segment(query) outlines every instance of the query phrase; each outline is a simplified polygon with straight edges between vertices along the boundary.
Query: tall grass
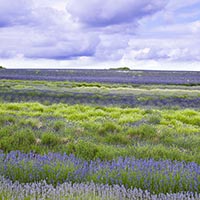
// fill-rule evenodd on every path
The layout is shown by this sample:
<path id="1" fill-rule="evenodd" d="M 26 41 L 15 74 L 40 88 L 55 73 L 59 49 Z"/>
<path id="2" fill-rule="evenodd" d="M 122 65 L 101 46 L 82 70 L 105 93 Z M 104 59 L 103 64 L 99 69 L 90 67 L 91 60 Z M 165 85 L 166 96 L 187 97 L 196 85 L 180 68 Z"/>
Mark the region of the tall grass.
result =
<path id="1" fill-rule="evenodd" d="M 0 131 L 0 148 L 6 152 L 13 150 L 21 150 L 27 152 L 31 150 L 40 153 L 48 152 L 49 150 L 62 152 L 73 153 L 78 156 L 87 159 L 94 159 L 98 157 L 102 159 L 111 159 L 120 156 L 132 155 L 137 157 L 158 159 L 163 158 L 177 160 L 194 161 L 200 164 L 200 153 L 199 144 L 200 138 L 199 134 L 200 130 L 200 126 L 197 122 L 200 117 L 200 110 L 184 109 L 175 110 L 169 109 L 164 109 L 126 108 L 98 106 L 80 105 L 73 105 L 61 104 L 45 105 L 37 103 L 0 103 L 0 122 L 1 126 Z M 85 148 L 88 149 L 88 153 L 84 155 Z"/>

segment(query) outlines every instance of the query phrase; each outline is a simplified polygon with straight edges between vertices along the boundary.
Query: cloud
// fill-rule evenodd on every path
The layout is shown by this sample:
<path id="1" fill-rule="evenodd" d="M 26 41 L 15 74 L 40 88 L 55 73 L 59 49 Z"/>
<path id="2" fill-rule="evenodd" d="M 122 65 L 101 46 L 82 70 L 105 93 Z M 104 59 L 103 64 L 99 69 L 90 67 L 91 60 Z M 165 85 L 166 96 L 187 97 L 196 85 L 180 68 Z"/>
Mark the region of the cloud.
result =
<path id="1" fill-rule="evenodd" d="M 150 0 L 137 1 L 135 0 L 109 0 L 104 2 L 97 0 L 90 1 L 85 0 L 81 1 L 69 0 L 67 3 L 67 9 L 61 9 L 66 2 L 65 0 L 60 0 L 56 3 L 52 0 L 46 0 L 42 1 L 36 0 L 15 0 L 12 5 L 6 0 L 0 0 L 1 5 L 0 10 L 0 15 L 1 33 L 0 38 L 1 46 L 0 57 L 4 58 L 21 57 L 33 59 L 50 59 L 61 60 L 74 59 L 84 57 L 93 57 L 97 60 L 107 60 L 116 61 L 121 59 L 124 55 L 125 49 L 127 48 L 130 37 L 135 32 L 137 24 L 137 20 L 145 16 L 150 15 L 162 9 L 165 5 L 166 1 L 156 0 L 158 1 Z M 86 28 L 83 24 L 89 25 Z M 75 18 L 79 20 L 74 21 Z M 91 28 L 93 25 L 94 29 Z"/>
<path id="2" fill-rule="evenodd" d="M 165 61 L 170 62 L 195 61 L 199 62 L 200 49 L 199 51 L 200 41 L 199 37 L 200 31 L 200 24 L 197 5 L 200 0 L 193 0 L 186 2 L 170 0 L 108 0 L 104 1 L 100 0 L 34 0 L 13 0 L 12 4 L 7 0 L 0 0 L 0 58 L 7 59 L 12 59 L 49 60 L 54 63 L 54 61 L 63 62 L 67 60 L 73 64 L 86 66 L 88 61 L 92 61 L 92 65 L 98 65 L 98 63 L 120 63 L 124 60 L 129 61 L 126 63 L 137 62 L 160 62 Z"/>
<path id="3" fill-rule="evenodd" d="M 199 0 L 195 0 L 185 1 L 179 0 L 173 1 L 175 0 L 170 0 L 167 6 L 168 9 L 176 10 L 177 9 L 186 8 L 196 4 L 199 3 Z"/>
<path id="4" fill-rule="evenodd" d="M 200 39 L 190 36 L 192 37 L 169 38 L 163 37 L 165 38 L 135 38 L 130 40 L 129 42 L 129 46 L 125 51 L 124 56 L 126 59 L 147 60 L 145 61 L 151 60 L 155 60 L 159 61 L 163 60 L 170 61 L 200 61 L 200 51 L 198 47 L 200 44 Z"/>
<path id="5" fill-rule="evenodd" d="M 51 26 L 55 26 L 59 24 L 62 24 L 62 26 L 69 26 L 69 23 L 72 27 L 72 23 L 68 21 L 68 15 L 65 10 L 60 10 L 53 5 L 46 3 L 52 0 L 45 0 L 41 3 L 37 0 L 14 0 L 11 5 L 10 1 L 4 0 L 0 0 L 0 27 L 26 26 L 37 28 L 47 28 Z"/>
<path id="6" fill-rule="evenodd" d="M 2 27 L 16 25 L 23 23 L 24 24 L 29 23 L 29 16 L 31 12 L 32 7 L 32 0 L 15 0 L 11 2 L 6 0 L 0 0 L 0 27 Z"/>
<path id="7" fill-rule="evenodd" d="M 124 51 L 127 48 L 129 40 L 130 39 L 128 35 L 125 34 L 122 38 L 122 35 L 118 33 L 119 34 L 111 34 L 113 35 L 107 34 L 102 34 L 100 37 L 100 41 L 97 47 L 96 48 L 95 59 L 103 61 L 101 60 L 107 61 L 105 60 L 115 61 L 119 60 L 123 57 Z"/>
<path id="8" fill-rule="evenodd" d="M 166 4 L 167 0 L 145 0 L 141 1 L 135 0 L 109 0 L 105 1 L 99 0 L 80 0 L 82 1 L 74 0 L 69 0 L 66 9 L 76 21 L 80 22 L 93 27 L 104 27 L 112 25 L 127 23 L 133 22 L 145 16 L 150 15 L 164 8 Z"/>
<path id="9" fill-rule="evenodd" d="M 33 1 L 27 0 L 15 0 L 12 7 L 9 1 L 0 0 L 2 7 L 0 7 L 1 32 L 0 39 L 1 47 L 0 54 L 0 58 L 5 58 L 20 57 L 37 59 L 39 58 L 60 60 L 71 59 L 76 57 L 89 56 L 93 56 L 99 41 L 99 37 L 95 34 L 86 30 L 80 28 L 79 24 L 74 24 L 70 19 L 68 14 L 65 9 L 61 10 L 59 9 L 60 7 L 53 4 L 53 7 L 47 5 L 49 1 L 44 1 L 41 5 L 38 0 Z M 59 5 L 63 2 L 61 0 Z"/>
<path id="10" fill-rule="evenodd" d="M 30 58 L 42 58 L 47 59 L 64 60 L 71 59 L 76 57 L 89 56 L 89 57 L 94 55 L 96 47 L 99 41 L 98 38 L 92 35 L 87 35 L 75 33 L 72 34 L 76 34 L 76 38 L 73 38 L 73 35 L 69 35 L 65 38 L 60 39 L 53 42 L 52 42 L 51 38 L 46 38 L 45 44 L 41 46 L 41 42 L 37 45 L 30 47 L 30 48 L 29 52 L 24 52 L 25 57 Z M 53 36 L 56 37 L 56 34 Z"/>
<path id="11" fill-rule="evenodd" d="M 136 50 L 132 52 L 132 57 L 134 54 L 134 58 L 137 60 L 165 60 L 178 61 L 182 60 L 183 61 L 190 60 L 194 60 L 195 56 L 191 57 L 191 54 L 188 48 L 183 48 L 185 49 L 179 48 L 171 48 L 167 49 L 165 48 L 161 48 L 157 47 L 159 48 L 147 48 Z"/>
<path id="12" fill-rule="evenodd" d="M 99 38 L 93 34 L 88 34 L 80 33 L 75 30 L 69 30 L 66 35 L 66 30 L 59 26 L 57 26 L 56 29 L 44 31 L 39 29 L 33 29 L 29 27 L 18 27 L 16 33 L 16 27 L 5 28 L 1 30 L 1 34 L 0 39 L 1 45 L 0 58 L 11 57 L 15 57 L 20 55 L 26 58 L 32 58 L 39 59 L 37 58 L 52 59 L 61 60 L 70 59 L 75 57 L 88 56 L 94 56 L 96 48 L 99 42 Z"/>

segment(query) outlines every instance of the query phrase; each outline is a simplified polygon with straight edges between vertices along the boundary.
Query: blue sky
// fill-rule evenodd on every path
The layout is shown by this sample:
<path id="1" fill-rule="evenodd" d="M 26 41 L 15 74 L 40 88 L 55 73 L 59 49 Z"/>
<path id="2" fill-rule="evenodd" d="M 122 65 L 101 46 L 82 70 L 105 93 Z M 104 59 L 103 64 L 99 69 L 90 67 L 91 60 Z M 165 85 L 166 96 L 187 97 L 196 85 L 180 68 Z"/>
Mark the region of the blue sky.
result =
<path id="1" fill-rule="evenodd" d="M 13 68 L 99 68 L 120 67 L 127 66 L 133 69 L 150 69 L 173 70 L 200 70 L 200 0 L 104 0 L 20 0 L 0 0 L 0 65 Z"/>

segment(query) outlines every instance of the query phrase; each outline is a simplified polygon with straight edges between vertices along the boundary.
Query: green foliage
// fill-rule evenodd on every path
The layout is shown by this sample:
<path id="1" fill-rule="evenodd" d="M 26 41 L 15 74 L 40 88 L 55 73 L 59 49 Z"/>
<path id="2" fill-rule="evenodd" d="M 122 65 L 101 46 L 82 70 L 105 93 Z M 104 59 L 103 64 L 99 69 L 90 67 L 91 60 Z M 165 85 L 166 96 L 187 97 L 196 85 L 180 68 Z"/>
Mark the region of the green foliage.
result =
<path id="1" fill-rule="evenodd" d="M 63 130 L 65 127 L 65 122 L 60 120 L 59 121 L 55 121 L 53 125 L 53 129 L 57 132 Z"/>
<path id="2" fill-rule="evenodd" d="M 38 129 L 42 127 L 43 126 L 41 121 L 39 119 L 35 117 L 33 118 L 34 117 L 29 117 L 31 118 L 24 119 L 19 122 L 20 124 L 20 125 L 24 126 L 28 126 L 32 128 L 33 129 Z"/>
<path id="3" fill-rule="evenodd" d="M 128 135 L 130 135 L 132 137 L 147 138 L 153 138 L 156 134 L 156 130 L 154 126 L 147 124 L 141 124 L 140 126 L 134 127 L 129 129 L 128 131 Z"/>
<path id="4" fill-rule="evenodd" d="M 2 131 L 1 132 L 1 137 L 2 137 L 0 141 L 0 149 L 4 150 L 6 152 L 14 150 L 22 150 L 26 152 L 28 152 L 31 150 L 31 146 L 35 144 L 36 143 L 36 139 L 34 133 L 28 129 L 23 129 L 18 132 L 17 132 L 10 134 L 6 134 L 6 129 L 3 130 L 5 131 L 3 136 Z M 11 130 L 14 131 L 16 130 Z"/>
<path id="5" fill-rule="evenodd" d="M 26 152 L 33 150 L 38 153 L 47 153 L 48 151 L 73 153 L 86 159 L 93 159 L 97 158 L 104 159 L 112 159 L 118 156 L 133 156 L 145 158 L 163 158 L 199 162 L 199 156 L 200 152 L 199 145 L 199 135 L 200 129 L 199 125 L 200 111 L 189 109 L 175 110 L 171 109 L 129 108 L 77 105 L 55 104 L 47 106 L 37 103 L 4 103 L 0 105 L 0 149 L 7 151 L 16 150 L 20 149 Z M 28 134 L 30 137 L 28 140 Z"/>
<path id="6" fill-rule="evenodd" d="M 159 114 L 152 114 L 148 116 L 148 122 L 151 124 L 160 124 L 161 120 L 161 115 Z"/>
<path id="7" fill-rule="evenodd" d="M 16 103 L 12 103 L 14 104 L 9 104 L 7 107 L 8 111 L 9 110 L 19 111 L 20 109 L 20 105 Z"/>
<path id="8" fill-rule="evenodd" d="M 130 141 L 128 137 L 124 134 L 109 134 L 105 139 L 105 140 L 108 144 L 119 145 L 126 145 L 130 143 Z"/>
<path id="9" fill-rule="evenodd" d="M 15 116 L 12 115 L 0 114 L 0 126 L 2 126 L 2 127 L 6 125 L 11 125 L 15 124 L 16 120 Z"/>
<path id="10" fill-rule="evenodd" d="M 120 128 L 116 123 L 109 121 L 107 121 L 100 126 L 102 127 L 99 127 L 98 132 L 99 135 L 104 136 L 108 134 L 109 133 L 115 133 L 119 131 L 120 129 Z"/>
<path id="11" fill-rule="evenodd" d="M 90 142 L 81 140 L 80 141 L 74 142 L 69 143 L 67 147 L 67 153 L 70 154 L 72 153 L 79 157 L 84 159 L 87 160 L 91 160 L 97 158 L 98 153 L 99 151 L 98 146 Z"/>
<path id="12" fill-rule="evenodd" d="M 14 146 L 24 147 L 28 148 L 28 147 L 36 142 L 35 138 L 34 133 L 29 130 L 25 130 L 27 129 L 23 130 L 14 134 L 12 138 L 11 143 Z"/>
<path id="13" fill-rule="evenodd" d="M 52 133 L 43 133 L 41 139 L 42 146 L 43 145 L 45 145 L 49 147 L 53 147 L 59 144 L 60 144 L 61 141 L 59 137 L 56 135 Z"/>

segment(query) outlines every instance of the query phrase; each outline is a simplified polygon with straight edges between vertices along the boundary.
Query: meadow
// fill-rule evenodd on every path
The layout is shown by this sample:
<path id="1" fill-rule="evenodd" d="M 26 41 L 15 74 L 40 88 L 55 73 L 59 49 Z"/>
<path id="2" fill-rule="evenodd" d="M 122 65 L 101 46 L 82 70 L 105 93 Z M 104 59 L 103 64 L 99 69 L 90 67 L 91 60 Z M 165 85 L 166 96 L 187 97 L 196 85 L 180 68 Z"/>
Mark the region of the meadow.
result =
<path id="1" fill-rule="evenodd" d="M 106 72 L 77 70 L 46 70 L 0 70 L 0 195 L 0 199 L 114 199 L 200 199 L 200 79 L 193 72 L 167 72 L 172 75 L 169 79 L 165 78 L 166 73 L 158 72 L 143 72 L 133 71 L 123 72 L 112 70 Z M 174 77 L 181 78 L 176 83 Z M 161 78 L 153 79 L 151 77 L 159 77 L 159 73 Z"/>

